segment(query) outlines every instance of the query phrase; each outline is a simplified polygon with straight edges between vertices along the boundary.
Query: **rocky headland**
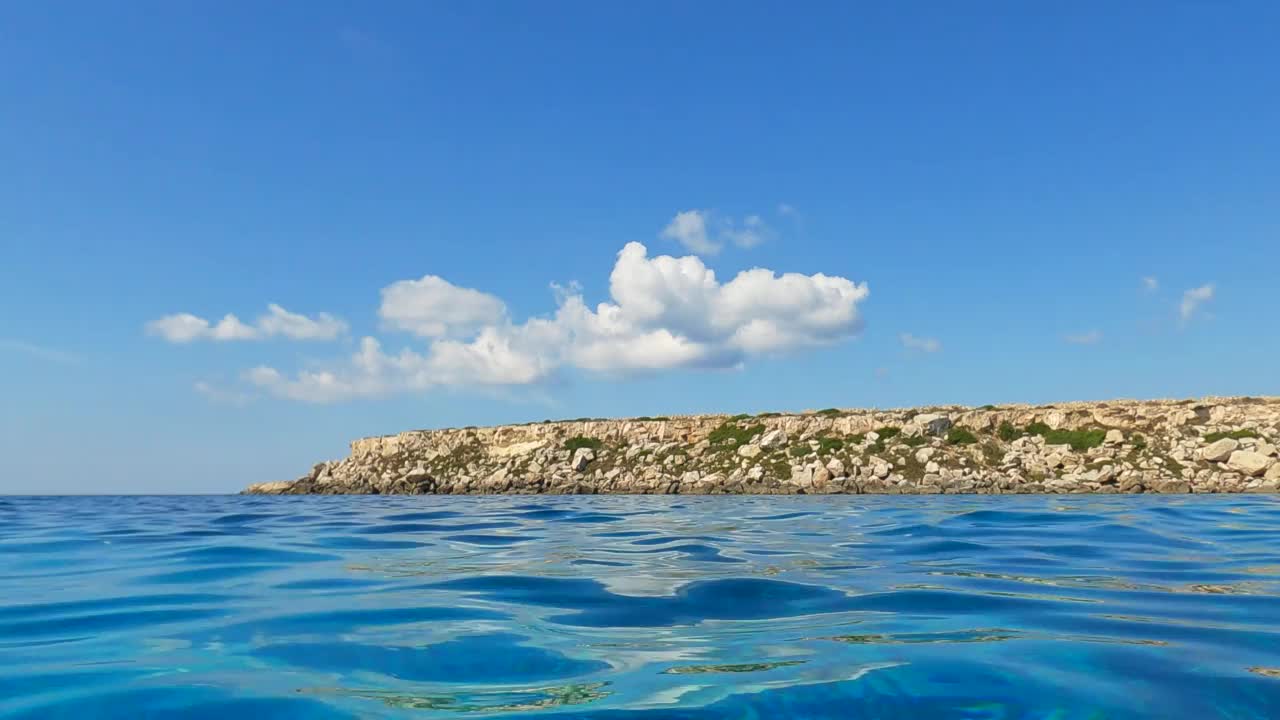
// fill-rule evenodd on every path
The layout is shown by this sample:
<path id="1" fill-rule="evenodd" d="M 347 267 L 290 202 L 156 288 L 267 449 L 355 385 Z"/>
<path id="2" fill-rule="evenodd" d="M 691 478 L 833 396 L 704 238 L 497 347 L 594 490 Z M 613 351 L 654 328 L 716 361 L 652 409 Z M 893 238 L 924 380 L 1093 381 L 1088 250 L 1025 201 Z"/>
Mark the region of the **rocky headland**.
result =
<path id="1" fill-rule="evenodd" d="M 1144 493 L 1208 493 L 1275 492 L 1280 488 L 1280 397 L 1179 400 L 1076 402 L 1049 405 L 951 406 L 885 410 L 830 409 L 812 412 L 555 421 L 492 427 L 414 431 L 355 440 L 348 458 L 318 464 L 298 480 L 255 484 L 244 492 L 263 494 L 729 494 Z"/>

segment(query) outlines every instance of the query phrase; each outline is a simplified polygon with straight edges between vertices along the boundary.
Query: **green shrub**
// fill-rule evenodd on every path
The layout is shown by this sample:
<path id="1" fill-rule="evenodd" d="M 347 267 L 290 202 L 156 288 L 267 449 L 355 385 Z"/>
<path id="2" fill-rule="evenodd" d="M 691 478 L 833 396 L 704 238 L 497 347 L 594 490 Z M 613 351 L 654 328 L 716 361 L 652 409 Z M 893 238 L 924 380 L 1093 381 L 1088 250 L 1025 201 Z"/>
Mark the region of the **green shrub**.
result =
<path id="1" fill-rule="evenodd" d="M 906 445 L 913 448 L 923 445 L 927 442 L 927 438 L 922 435 L 917 435 L 902 439 L 901 442 Z"/>
<path id="2" fill-rule="evenodd" d="M 1204 435 L 1204 440 L 1211 443 L 1222 439 L 1229 438 L 1238 440 L 1248 438 L 1255 438 L 1260 437 L 1256 431 L 1249 429 L 1237 429 L 1239 430 L 1213 432 Z"/>
<path id="3" fill-rule="evenodd" d="M 788 453 L 790 456 L 798 458 L 807 455 L 810 451 L 808 445 L 796 445 L 789 448 Z"/>
<path id="4" fill-rule="evenodd" d="M 763 412 L 756 415 L 755 417 L 760 418 L 769 418 L 780 417 L 782 414 L 778 412 Z"/>
<path id="5" fill-rule="evenodd" d="M 582 448 L 588 448 L 594 450 L 598 450 L 602 447 L 603 443 L 600 439 L 581 436 L 575 436 L 564 441 L 564 448 L 572 452 Z"/>
<path id="6" fill-rule="evenodd" d="M 843 411 L 839 409 L 835 408 L 828 408 L 819 411 L 815 414 L 830 417 L 837 417 L 843 415 Z"/>
<path id="7" fill-rule="evenodd" d="M 818 454 L 828 454 L 842 450 L 844 447 L 844 442 L 841 438 L 823 437 L 819 437 L 818 440 L 819 445 Z"/>
<path id="8" fill-rule="evenodd" d="M 730 420 L 731 422 L 735 422 L 747 419 L 751 417 L 751 415 L 746 413 L 740 413 L 742 414 L 737 414 L 731 417 Z"/>
<path id="9" fill-rule="evenodd" d="M 1073 450 L 1082 451 L 1101 446 L 1105 439 L 1106 431 L 1099 429 L 1092 429 L 1088 430 L 1051 430 L 1044 435 L 1046 444 L 1055 445 L 1070 445 Z"/>
<path id="10" fill-rule="evenodd" d="M 734 447 L 748 443 L 752 437 L 764 431 L 764 426 L 759 424 L 742 427 L 735 422 L 731 421 L 724 423 L 709 434 L 707 439 L 710 445 Z"/>
<path id="11" fill-rule="evenodd" d="M 1000 424 L 997 430 L 997 435 L 1002 441 L 1011 442 L 1024 434 L 1010 423 L 1006 421 Z"/>
<path id="12" fill-rule="evenodd" d="M 957 427 L 953 427 L 949 432 L 946 439 L 947 443 L 951 445 L 965 445 L 972 444 L 977 442 L 977 438 L 972 432 L 965 428 Z"/>
<path id="13" fill-rule="evenodd" d="M 893 426 L 884 426 L 875 431 L 879 436 L 881 440 L 888 440 L 900 434 L 901 430 L 899 427 Z"/>
<path id="14" fill-rule="evenodd" d="M 1131 436 L 1130 441 L 1134 448 L 1140 450 L 1144 449 L 1148 446 L 1145 437 L 1139 434 L 1135 434 Z"/>
<path id="15" fill-rule="evenodd" d="M 882 454 L 887 448 L 883 442 L 878 440 L 867 447 L 867 452 L 870 454 Z"/>
<path id="16" fill-rule="evenodd" d="M 859 433 L 848 436 L 848 442 L 854 444 L 861 444 L 865 439 L 865 434 L 862 433 Z"/>
<path id="17" fill-rule="evenodd" d="M 986 411 L 991 411 L 996 409 L 996 406 L 991 404 L 984 404 L 979 409 Z"/>
<path id="18" fill-rule="evenodd" d="M 1052 429 L 1046 424 L 1042 422 L 1033 422 L 1026 427 L 1024 433 L 1031 435 L 1038 435 L 1043 436 L 1052 431 Z"/>

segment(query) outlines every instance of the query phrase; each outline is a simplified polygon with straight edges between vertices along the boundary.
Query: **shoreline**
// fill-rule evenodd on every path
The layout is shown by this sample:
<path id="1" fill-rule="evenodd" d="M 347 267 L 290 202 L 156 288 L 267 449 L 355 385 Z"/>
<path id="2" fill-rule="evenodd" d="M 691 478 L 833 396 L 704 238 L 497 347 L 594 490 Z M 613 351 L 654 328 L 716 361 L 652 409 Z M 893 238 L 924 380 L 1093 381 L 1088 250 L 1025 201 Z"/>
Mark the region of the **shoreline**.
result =
<path id="1" fill-rule="evenodd" d="M 347 459 L 319 463 L 297 480 L 254 484 L 243 492 L 251 494 L 982 494 L 1269 493 L 1280 492 L 1280 397 L 1238 397 L 1177 400 L 1124 400 L 974 407 L 940 406 L 886 410 L 828 409 L 814 412 L 547 421 L 517 425 L 415 431 L 356 440 Z"/>

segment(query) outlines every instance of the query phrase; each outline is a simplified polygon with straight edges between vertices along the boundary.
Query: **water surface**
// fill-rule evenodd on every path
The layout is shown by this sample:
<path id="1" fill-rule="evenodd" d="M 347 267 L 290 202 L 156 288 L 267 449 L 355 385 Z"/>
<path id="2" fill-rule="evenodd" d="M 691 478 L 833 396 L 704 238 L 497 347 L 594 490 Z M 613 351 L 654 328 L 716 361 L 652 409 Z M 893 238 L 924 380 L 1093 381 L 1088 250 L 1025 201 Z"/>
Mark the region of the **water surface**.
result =
<path id="1" fill-rule="evenodd" d="M 719 718 L 878 718 L 1051 719 L 1280 717 L 1280 500 L 1267 496 L 1161 497 L 234 497 L 0 498 L 0 718 L 420 718 L 468 716 L 711 720 Z"/>

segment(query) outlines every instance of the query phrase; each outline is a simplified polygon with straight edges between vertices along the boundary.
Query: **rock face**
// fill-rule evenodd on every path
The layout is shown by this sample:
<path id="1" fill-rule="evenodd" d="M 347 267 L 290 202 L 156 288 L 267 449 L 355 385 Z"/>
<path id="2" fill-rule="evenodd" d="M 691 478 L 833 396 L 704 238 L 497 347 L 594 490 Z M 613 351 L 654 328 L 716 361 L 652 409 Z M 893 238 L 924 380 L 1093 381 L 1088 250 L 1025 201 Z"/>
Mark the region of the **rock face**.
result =
<path id="1" fill-rule="evenodd" d="M 1280 478 L 1280 398 L 1208 398 L 1200 400 L 1080 402 L 1041 406 L 937 407 L 895 410 L 826 410 L 815 413 L 542 422 L 513 426 L 416 431 L 353 441 L 348 458 L 319 464 L 299 480 L 256 484 L 245 492 L 269 494 L 716 493 L 796 494 L 801 493 L 1170 493 L 1275 492 Z"/>

